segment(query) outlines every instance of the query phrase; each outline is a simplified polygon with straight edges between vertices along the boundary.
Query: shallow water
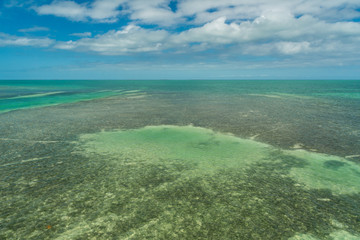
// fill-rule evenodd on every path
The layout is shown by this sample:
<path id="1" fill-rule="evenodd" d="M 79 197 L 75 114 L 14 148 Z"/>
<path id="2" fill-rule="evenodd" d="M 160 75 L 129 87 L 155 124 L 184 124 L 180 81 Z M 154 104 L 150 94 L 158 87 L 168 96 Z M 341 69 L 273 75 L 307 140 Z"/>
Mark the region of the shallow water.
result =
<path id="1" fill-rule="evenodd" d="M 148 81 L 55 81 L 21 82 L 0 81 L 0 153 L 0 209 L 0 239 L 306 239 L 360 239 L 360 168 L 359 164 L 360 134 L 359 81 Z"/>

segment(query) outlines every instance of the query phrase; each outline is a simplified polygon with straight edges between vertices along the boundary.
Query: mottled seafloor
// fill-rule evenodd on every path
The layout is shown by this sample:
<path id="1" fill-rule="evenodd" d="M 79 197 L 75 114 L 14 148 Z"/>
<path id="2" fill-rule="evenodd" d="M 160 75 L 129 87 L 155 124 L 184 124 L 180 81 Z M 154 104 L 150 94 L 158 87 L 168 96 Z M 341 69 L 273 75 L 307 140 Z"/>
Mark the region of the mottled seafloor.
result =
<path id="1" fill-rule="evenodd" d="M 41 91 L 47 83 L 38 84 L 28 97 L 26 88 L 34 87 L 21 82 L 14 91 L 12 83 L 0 81 L 0 239 L 360 239 L 360 81 L 159 81 L 107 82 L 64 82 Z M 77 83 L 77 87 L 64 88 Z"/>

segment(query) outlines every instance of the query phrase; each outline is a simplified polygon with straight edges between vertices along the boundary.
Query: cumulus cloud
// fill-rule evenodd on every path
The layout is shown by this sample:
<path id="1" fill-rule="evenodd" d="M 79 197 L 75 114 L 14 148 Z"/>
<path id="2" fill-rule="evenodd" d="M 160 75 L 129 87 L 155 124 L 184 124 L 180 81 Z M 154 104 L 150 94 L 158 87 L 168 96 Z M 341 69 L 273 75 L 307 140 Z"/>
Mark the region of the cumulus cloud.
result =
<path id="1" fill-rule="evenodd" d="M 157 51 L 162 50 L 165 42 L 169 35 L 169 33 L 164 30 L 150 30 L 142 28 L 138 26 L 133 25 L 129 25 L 121 30 L 116 31 L 112 30 L 102 35 L 98 35 L 93 38 L 83 38 L 77 41 L 71 41 L 59 43 L 54 48 L 63 49 L 76 49 L 97 52 L 104 55 L 118 55 L 131 53 L 138 52 L 146 52 Z"/>
<path id="2" fill-rule="evenodd" d="M 87 14 L 87 8 L 85 4 L 79 4 L 75 2 L 71 1 L 54 1 L 54 2 L 48 5 L 44 5 L 40 7 L 36 8 L 37 13 L 41 15 L 54 15 L 60 17 L 64 17 L 77 21 L 82 21 L 86 20 Z"/>
<path id="3" fill-rule="evenodd" d="M 77 38 L 62 42 L 57 42 L 54 46 L 58 49 L 86 51 L 91 51 L 105 55 L 119 55 L 144 52 L 169 53 L 181 53 L 195 51 L 200 52 L 210 49 L 229 51 L 236 49 L 237 54 L 263 55 L 276 54 L 289 56 L 293 55 L 326 53 L 335 55 L 344 54 L 360 50 L 357 46 L 360 38 L 360 23 L 353 21 L 354 18 L 360 18 L 360 2 L 356 0 L 334 0 L 330 1 L 316 0 L 293 0 L 289 1 L 279 0 L 224 0 L 220 1 L 208 0 L 181 0 L 177 1 L 165 0 L 103 0 L 83 1 L 67 0 L 55 0 L 49 3 L 39 5 L 33 8 L 41 15 L 52 15 L 67 18 L 73 21 L 89 21 L 114 23 L 121 17 L 127 17 L 128 25 L 120 29 L 112 30 L 106 33 L 92 36 L 90 32 L 69 34 Z"/>
<path id="4" fill-rule="evenodd" d="M 2 33 L 0 33 L 0 46 L 23 46 L 42 47 L 49 47 L 54 41 L 48 38 L 34 38 L 22 37 L 14 36 Z"/>
<path id="5" fill-rule="evenodd" d="M 298 42 L 294 41 L 278 41 L 280 42 L 263 43 L 257 44 L 253 44 L 251 43 L 245 46 L 247 47 L 242 51 L 243 54 L 258 55 L 272 55 L 278 53 L 278 54 L 289 55 L 304 54 L 312 52 L 319 52 L 320 49 L 315 45 L 312 45 L 310 42 L 306 41 L 302 41 Z"/>
<path id="6" fill-rule="evenodd" d="M 34 8 L 38 14 L 43 15 L 52 15 L 60 17 L 64 17 L 76 21 L 85 21 L 89 19 L 101 22 L 115 22 L 120 12 L 117 8 L 125 1 L 123 0 L 97 0 L 91 3 L 84 3 L 80 4 L 74 1 L 67 1 L 55 0 L 51 4 L 39 6 Z"/>
<path id="7" fill-rule="evenodd" d="M 335 38 L 347 36 L 360 36 L 360 24 L 353 22 L 346 22 L 328 23 L 307 15 L 297 18 L 285 12 L 278 12 L 271 12 L 260 16 L 252 21 L 245 21 L 238 24 L 233 22 L 227 23 L 225 17 L 219 18 L 200 27 L 190 29 L 179 34 L 175 41 L 184 42 L 195 42 L 220 43 L 225 44 L 264 40 L 271 41 L 294 40 L 299 41 L 299 39 L 314 40 L 323 39 L 329 37 Z"/>
<path id="8" fill-rule="evenodd" d="M 129 18 L 140 23 L 145 24 L 156 24 L 160 26 L 167 26 L 176 25 L 184 22 L 183 15 L 179 12 L 174 12 L 170 7 L 170 0 L 154 0 L 150 1 L 146 0 L 136 0 L 134 1 L 127 1 L 125 5 L 127 10 L 128 10 Z"/>
<path id="9" fill-rule="evenodd" d="M 360 2 L 356 0 L 335 0 L 331 1 L 315 0 L 293 0 L 289 1 L 279 0 L 274 0 L 270 1 L 266 0 L 224 0 L 220 1 L 204 0 L 184 0 L 179 2 L 178 8 L 181 14 L 189 16 L 194 15 L 194 22 L 201 24 L 214 20 L 221 16 L 225 16 L 229 19 L 236 20 L 251 20 L 256 18 L 264 13 L 279 10 L 286 11 L 293 15 L 312 15 L 324 20 L 328 19 L 337 20 L 352 19 L 360 16 L 359 10 Z"/>
<path id="10" fill-rule="evenodd" d="M 91 2 L 81 3 L 82 4 L 69 0 L 54 0 L 52 3 L 34 7 L 38 14 L 43 15 L 52 15 L 60 17 L 64 17 L 74 21 L 83 21 L 92 20 L 100 22 L 107 22 L 111 23 L 117 21 L 118 16 L 123 15 L 128 15 L 130 19 L 147 24 L 157 24 L 163 26 L 177 25 L 181 21 L 181 17 L 179 13 L 174 13 L 169 6 L 171 0 L 154 0 L 150 1 L 144 0 L 96 0 Z"/>
<path id="11" fill-rule="evenodd" d="M 174 26 L 188 23 L 202 25 L 223 16 L 230 20 L 235 21 L 253 20 L 266 13 L 274 11 L 284 11 L 296 16 L 307 15 L 315 16 L 322 20 L 329 20 L 333 21 L 344 20 L 349 20 L 360 17 L 360 2 L 357 0 L 334 0 L 330 1 L 316 0 L 293 0 L 289 1 L 279 0 L 274 0 L 270 1 L 266 0 L 224 0 L 220 1 L 208 0 L 182 0 L 178 1 L 164 0 L 99 0 L 89 1 L 81 4 L 71 0 L 55 0 L 52 3 L 35 7 L 36 11 L 42 15 L 53 15 L 70 19 L 76 21 L 84 21 L 90 19 L 97 21 L 108 22 L 115 22 L 120 15 L 126 15 L 132 20 L 142 24 L 155 24 L 161 26 Z"/>
<path id="12" fill-rule="evenodd" d="M 230 45 L 235 46 L 242 50 L 242 54 L 264 55 L 274 53 L 289 55 L 314 52 L 326 52 L 337 51 L 337 49 L 330 47 L 340 43 L 344 46 L 349 45 L 353 45 L 356 39 L 360 38 L 360 23 L 350 22 L 343 22 L 329 23 L 307 15 L 298 18 L 286 12 L 280 11 L 265 13 L 251 21 L 244 21 L 239 23 L 233 22 L 227 22 L 226 17 L 221 17 L 201 26 L 192 28 L 178 33 L 174 33 L 164 30 L 149 29 L 138 26 L 132 24 L 117 31 L 113 30 L 102 35 L 98 35 L 93 38 L 88 37 L 75 41 L 71 41 L 60 43 L 55 47 L 62 49 L 76 49 L 96 52 L 108 55 L 125 54 L 133 52 L 159 52 L 164 50 L 177 51 L 203 51 L 210 48 L 214 49 L 219 48 L 223 48 Z"/>

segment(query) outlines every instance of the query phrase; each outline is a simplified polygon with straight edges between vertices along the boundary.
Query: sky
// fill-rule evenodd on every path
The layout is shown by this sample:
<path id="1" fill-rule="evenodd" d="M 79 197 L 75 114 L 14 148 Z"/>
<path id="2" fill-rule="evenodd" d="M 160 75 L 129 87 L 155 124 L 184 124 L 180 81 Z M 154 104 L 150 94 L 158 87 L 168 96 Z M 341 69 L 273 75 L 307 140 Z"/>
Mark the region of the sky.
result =
<path id="1" fill-rule="evenodd" d="M 0 0 L 0 79 L 246 79 L 360 79 L 360 0 L 168 0 Z"/>

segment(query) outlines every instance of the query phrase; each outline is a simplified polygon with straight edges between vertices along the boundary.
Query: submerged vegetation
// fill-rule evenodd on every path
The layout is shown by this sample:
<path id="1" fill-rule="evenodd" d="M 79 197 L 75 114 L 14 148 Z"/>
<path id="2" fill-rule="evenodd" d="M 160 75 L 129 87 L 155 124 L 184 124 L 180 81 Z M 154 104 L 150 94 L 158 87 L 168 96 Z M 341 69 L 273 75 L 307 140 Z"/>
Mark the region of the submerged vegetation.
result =
<path id="1" fill-rule="evenodd" d="M 340 131 L 326 131 L 335 123 L 323 120 L 324 132 L 317 126 L 319 118 L 313 119 L 312 115 L 317 113 L 325 119 L 329 114 L 339 121 L 349 122 L 356 113 L 356 107 L 349 119 L 342 119 L 328 109 L 339 109 L 339 101 L 295 97 L 289 98 L 259 96 L 233 93 L 230 88 L 225 97 L 213 91 L 210 99 L 206 92 L 151 90 L 136 91 L 129 89 L 125 94 L 111 95 L 106 98 L 47 107 L 0 113 L 0 149 L 2 153 L 0 157 L 0 239 L 293 239 L 360 239 L 360 168 L 357 158 L 356 145 L 346 144 L 357 138 L 356 125 L 349 124 L 338 127 Z M 311 136 L 305 129 L 310 128 L 318 130 L 318 136 Z M 345 102 L 343 108 L 357 105 L 352 99 Z M 296 106 L 292 117 L 282 112 L 289 113 Z M 317 100 L 318 104 L 310 105 Z"/>

